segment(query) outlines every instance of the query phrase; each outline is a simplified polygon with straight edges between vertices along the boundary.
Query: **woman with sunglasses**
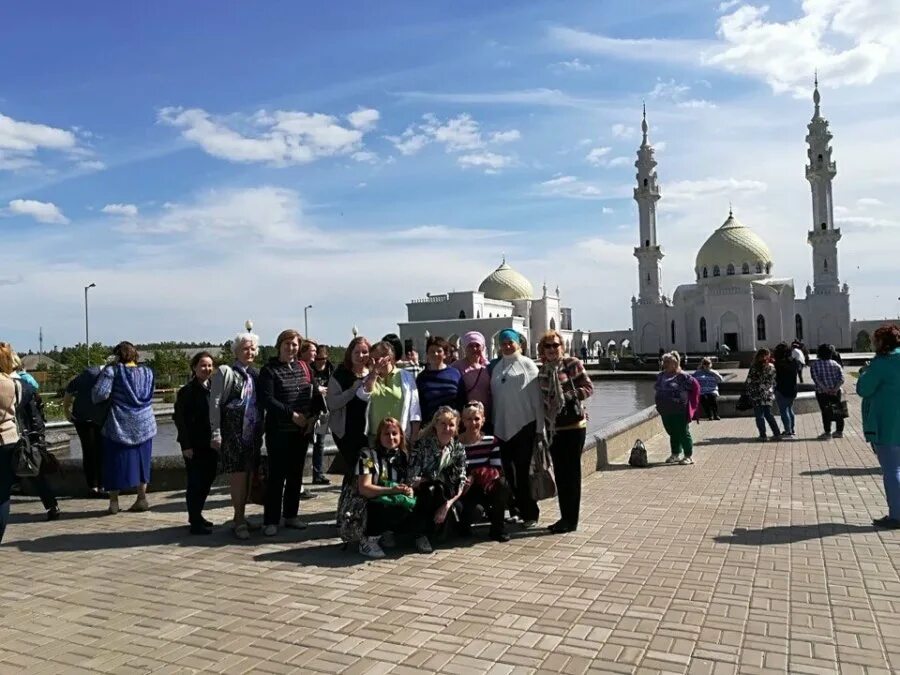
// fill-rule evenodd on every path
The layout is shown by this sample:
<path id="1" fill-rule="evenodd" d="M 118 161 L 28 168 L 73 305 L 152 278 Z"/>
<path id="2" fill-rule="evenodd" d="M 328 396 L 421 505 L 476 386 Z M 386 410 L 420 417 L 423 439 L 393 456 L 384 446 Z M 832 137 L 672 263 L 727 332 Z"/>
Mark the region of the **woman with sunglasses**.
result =
<path id="1" fill-rule="evenodd" d="M 560 534 L 577 530 L 580 510 L 581 486 L 581 456 L 585 441 L 587 418 L 582 402 L 593 394 L 593 387 L 581 361 L 564 353 L 564 341 L 557 331 L 549 330 L 541 338 L 539 344 L 541 359 L 539 379 L 550 453 L 553 465 L 561 516 L 560 520 L 548 527 L 551 532 Z"/>

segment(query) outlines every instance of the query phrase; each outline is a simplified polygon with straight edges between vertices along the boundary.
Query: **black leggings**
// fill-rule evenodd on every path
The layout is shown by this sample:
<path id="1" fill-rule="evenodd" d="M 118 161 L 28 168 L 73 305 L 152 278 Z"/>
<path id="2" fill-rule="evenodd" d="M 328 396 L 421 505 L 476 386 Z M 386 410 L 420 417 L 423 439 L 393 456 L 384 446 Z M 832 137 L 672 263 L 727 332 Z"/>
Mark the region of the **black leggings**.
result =
<path id="1" fill-rule="evenodd" d="M 718 407 L 718 395 L 710 393 L 701 395 L 700 400 L 704 413 L 709 420 L 719 416 Z"/>
<path id="2" fill-rule="evenodd" d="M 402 533 L 407 531 L 411 512 L 403 506 L 392 504 L 386 504 L 371 498 L 366 504 L 367 512 L 367 519 L 366 532 L 367 536 L 378 536 L 388 531 L 396 533 Z"/>
<path id="3" fill-rule="evenodd" d="M 501 477 L 492 483 L 487 492 L 481 487 L 473 484 L 461 499 L 461 523 L 465 526 L 471 526 L 479 504 L 484 508 L 490 520 L 492 534 L 500 533 L 505 530 L 504 522 L 505 510 L 508 504 L 510 493 L 510 489 L 505 479 Z"/>
<path id="4" fill-rule="evenodd" d="M 586 436 L 586 428 L 580 428 L 557 431 L 549 449 L 553 464 L 554 475 L 556 482 L 559 506 L 562 520 L 572 528 L 576 528 L 579 521 L 582 477 L 581 458 Z"/>
<path id="5" fill-rule="evenodd" d="M 537 502 L 531 497 L 530 478 L 530 472 L 536 432 L 536 422 L 531 422 L 518 431 L 511 439 L 501 442 L 501 456 L 506 479 L 510 485 L 513 497 L 513 505 L 519 516 L 526 521 L 537 521 L 539 517 L 539 508 Z"/>
<path id="6" fill-rule="evenodd" d="M 447 502 L 446 487 L 439 481 L 423 481 L 415 490 L 416 503 L 411 516 L 411 523 L 412 531 L 415 536 L 431 535 L 443 529 L 443 524 L 439 525 L 433 520 L 438 509 Z"/>

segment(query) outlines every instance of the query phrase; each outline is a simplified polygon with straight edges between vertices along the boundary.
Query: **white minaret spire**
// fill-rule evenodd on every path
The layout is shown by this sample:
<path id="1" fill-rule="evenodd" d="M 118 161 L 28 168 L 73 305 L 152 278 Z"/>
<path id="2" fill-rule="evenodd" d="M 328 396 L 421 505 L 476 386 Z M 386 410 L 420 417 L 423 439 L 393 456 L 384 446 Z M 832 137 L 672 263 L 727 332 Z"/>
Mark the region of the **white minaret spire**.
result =
<path id="1" fill-rule="evenodd" d="M 842 239 L 840 229 L 835 227 L 833 213 L 832 183 L 836 173 L 836 164 L 832 159 L 832 149 L 830 143 L 833 137 L 828 128 L 828 122 L 820 113 L 820 96 L 816 73 L 813 92 L 814 112 L 808 127 L 807 141 L 809 162 L 806 168 L 806 177 L 811 186 L 813 221 L 813 226 L 808 235 L 808 241 L 813 250 L 814 293 L 819 294 L 839 293 L 840 287 L 838 268 L 837 243 Z"/>
<path id="2" fill-rule="evenodd" d="M 655 168 L 657 164 L 654 158 L 654 150 L 648 140 L 648 125 L 646 115 L 646 107 L 644 103 L 641 127 L 642 131 L 642 143 L 637 152 L 637 160 L 635 164 L 637 185 L 634 189 L 634 198 L 638 205 L 640 242 L 633 252 L 639 263 L 639 288 L 638 303 L 643 304 L 662 304 L 660 261 L 663 255 L 657 241 L 656 214 L 656 202 L 661 198 Z"/>

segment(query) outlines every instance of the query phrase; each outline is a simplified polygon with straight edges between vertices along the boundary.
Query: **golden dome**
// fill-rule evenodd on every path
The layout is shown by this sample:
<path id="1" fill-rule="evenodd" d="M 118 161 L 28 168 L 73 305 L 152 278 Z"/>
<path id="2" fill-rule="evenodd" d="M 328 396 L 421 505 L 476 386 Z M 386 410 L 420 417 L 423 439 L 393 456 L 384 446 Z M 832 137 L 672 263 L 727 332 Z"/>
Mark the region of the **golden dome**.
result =
<path id="1" fill-rule="evenodd" d="M 500 266 L 484 279 L 480 285 L 478 290 L 488 298 L 498 300 L 510 301 L 534 298 L 534 290 L 527 278 L 510 267 L 504 259 Z"/>

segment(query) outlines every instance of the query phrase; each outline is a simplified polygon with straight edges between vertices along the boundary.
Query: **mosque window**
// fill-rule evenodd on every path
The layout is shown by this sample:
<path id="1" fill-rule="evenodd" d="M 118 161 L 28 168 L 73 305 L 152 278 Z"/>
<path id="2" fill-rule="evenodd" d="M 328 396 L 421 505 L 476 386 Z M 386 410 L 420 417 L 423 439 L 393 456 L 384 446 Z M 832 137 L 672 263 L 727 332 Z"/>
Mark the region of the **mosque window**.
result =
<path id="1" fill-rule="evenodd" d="M 795 314 L 795 336 L 797 340 L 803 340 L 803 320 L 801 314 Z"/>
<path id="2" fill-rule="evenodd" d="M 757 262 L 756 265 L 756 273 L 760 275 L 763 271 L 763 266 L 761 262 Z"/>
<path id="3" fill-rule="evenodd" d="M 766 340 L 766 324 L 764 316 L 760 314 L 758 315 L 756 320 L 757 336 L 757 340 Z"/>
<path id="4" fill-rule="evenodd" d="M 650 246 L 650 240 L 648 239 L 646 240 L 645 241 L 645 246 L 648 247 Z"/>
<path id="5" fill-rule="evenodd" d="M 750 268 L 749 263 L 745 262 L 742 266 L 742 273 L 745 274 L 749 274 L 750 272 Z"/>
<path id="6" fill-rule="evenodd" d="M 460 310 L 458 318 L 460 319 L 464 319 L 467 318 L 464 310 Z"/>
<path id="7" fill-rule="evenodd" d="M 828 271 L 828 265 L 827 258 L 823 260 L 824 270 L 827 271 Z"/>
<path id="8" fill-rule="evenodd" d="M 708 268 L 706 267 L 704 267 L 702 273 L 703 278 L 708 278 Z"/>
<path id="9" fill-rule="evenodd" d="M 476 318 L 479 319 L 481 318 L 481 314 L 480 310 L 476 312 Z"/>
<path id="10" fill-rule="evenodd" d="M 817 159 L 818 163 L 822 163 L 824 158 L 822 154 L 818 154 Z"/>
<path id="11" fill-rule="evenodd" d="M 493 318 L 493 314 L 491 313 L 489 313 L 489 318 Z"/>
<path id="12" fill-rule="evenodd" d="M 705 317 L 701 317 L 699 324 L 700 338 L 700 342 L 705 343 L 707 342 L 707 323 Z"/>
<path id="13" fill-rule="evenodd" d="M 735 274 L 735 268 L 733 264 L 729 264 L 727 267 L 726 271 L 727 275 L 731 276 Z"/>
<path id="14" fill-rule="evenodd" d="M 827 229 L 827 224 L 824 222 L 822 222 L 820 226 L 820 229 L 823 230 L 823 231 Z"/>
<path id="15" fill-rule="evenodd" d="M 770 273 L 771 267 L 771 263 L 767 263 L 765 267 L 765 271 L 768 275 Z"/>
<path id="16" fill-rule="evenodd" d="M 554 330 L 556 329 L 556 325 L 555 318 L 551 317 L 549 324 L 549 328 L 552 330 Z"/>
<path id="17" fill-rule="evenodd" d="M 675 322 L 673 319 L 670 324 L 671 338 L 671 342 L 674 346 L 676 339 L 676 331 Z"/>
<path id="18" fill-rule="evenodd" d="M 646 187 L 648 186 L 648 179 L 644 178 L 646 179 L 643 179 L 643 186 Z"/>
<path id="19" fill-rule="evenodd" d="M 719 277 L 720 275 L 720 269 L 718 265 L 715 265 L 713 269 L 713 276 L 715 277 Z"/>

